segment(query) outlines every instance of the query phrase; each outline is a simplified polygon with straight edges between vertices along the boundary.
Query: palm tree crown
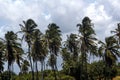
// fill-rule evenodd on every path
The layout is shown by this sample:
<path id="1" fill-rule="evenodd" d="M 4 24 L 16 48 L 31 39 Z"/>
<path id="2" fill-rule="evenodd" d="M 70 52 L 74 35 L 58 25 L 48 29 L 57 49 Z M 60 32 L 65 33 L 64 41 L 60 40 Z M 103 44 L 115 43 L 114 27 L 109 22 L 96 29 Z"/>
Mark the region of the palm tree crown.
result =
<path id="1" fill-rule="evenodd" d="M 60 36 L 61 36 L 61 31 L 60 31 L 58 26 L 55 24 L 53 23 L 48 25 L 48 30 L 46 32 L 46 36 L 48 40 L 49 44 L 49 48 L 50 52 L 55 54 L 57 56 L 58 51 L 59 53 L 59 48 L 61 45 L 61 40 L 62 40 Z"/>
<path id="2" fill-rule="evenodd" d="M 119 45 L 117 43 L 118 43 L 117 40 L 112 36 L 105 38 L 105 43 L 102 42 L 101 41 L 99 43 L 102 43 L 102 45 L 100 46 L 100 48 L 99 48 L 99 54 L 103 54 L 104 60 L 105 60 L 106 65 L 111 66 L 115 63 L 116 60 L 117 60 L 117 56 L 120 57 L 120 52 L 118 51 Z M 104 54 L 103 53 L 104 53 Z"/>

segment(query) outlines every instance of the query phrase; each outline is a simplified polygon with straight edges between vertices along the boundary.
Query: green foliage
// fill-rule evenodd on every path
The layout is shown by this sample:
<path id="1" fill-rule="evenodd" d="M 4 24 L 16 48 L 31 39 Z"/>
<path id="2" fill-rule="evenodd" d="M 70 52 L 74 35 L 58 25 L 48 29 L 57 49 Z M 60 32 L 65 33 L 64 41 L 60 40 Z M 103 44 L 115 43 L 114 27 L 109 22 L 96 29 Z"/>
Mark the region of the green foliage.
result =
<path id="1" fill-rule="evenodd" d="M 13 72 L 5 71 L 1 74 L 1 78 L 0 76 L 1 80 L 10 80 L 13 79 L 11 80 L 15 80 L 15 78 L 16 74 Z M 11 75 L 10 77 L 8 76 Z M 9 78 L 10 78 L 10 79 L 9 79 Z"/>
<path id="2" fill-rule="evenodd" d="M 104 73 L 103 75 L 104 71 L 105 65 L 103 61 L 97 61 L 99 62 L 94 62 L 90 64 L 88 64 L 88 70 L 89 78 L 92 79 L 97 80 L 98 79 L 102 79 L 104 77 Z M 92 74 L 91 75 L 91 73 L 92 73 Z"/>
<path id="3" fill-rule="evenodd" d="M 104 61 L 101 60 L 101 61 L 94 62 L 90 64 L 88 64 L 88 69 L 89 79 L 92 80 L 102 79 L 106 77 L 108 79 L 110 79 L 116 76 L 117 74 L 117 68 L 114 66 L 110 68 L 111 67 L 106 67 Z M 91 73 L 92 73 L 92 74 L 91 75 Z"/>
<path id="4" fill-rule="evenodd" d="M 67 38 L 63 44 L 61 42 L 62 40 L 61 35 L 61 31 L 59 27 L 59 26 L 54 23 L 49 24 L 47 29 L 44 34 L 38 29 L 36 29 L 37 25 L 32 19 L 28 19 L 27 21 L 23 21 L 23 25 L 21 24 L 20 23 L 21 31 L 15 33 L 12 31 L 7 31 L 7 32 L 4 39 L 0 38 L 0 80 L 40 80 L 38 79 L 45 80 L 99 80 L 107 80 L 111 79 L 117 75 L 120 75 L 120 64 L 119 62 L 116 66 L 116 61 L 119 60 L 120 54 L 120 23 L 118 23 L 117 28 L 113 31 L 115 34 L 111 36 L 105 38 L 105 43 L 99 40 L 94 36 L 96 35 L 93 26 L 89 17 L 84 17 L 81 23 L 76 25 L 79 27 L 79 34 L 77 34 L 71 33 L 71 34 L 67 36 Z M 58 72 L 57 65 L 57 59 L 59 52 L 63 60 L 62 66 L 62 70 Z M 23 40 L 23 39 L 27 42 L 28 50 L 27 54 L 22 54 L 26 52 L 21 48 L 22 42 L 21 44 L 19 40 Z M 19 75 L 17 75 L 13 72 L 12 71 L 14 67 L 13 64 L 16 61 L 20 69 L 20 71 Z M 91 55 L 101 59 L 101 60 L 90 63 L 88 57 L 90 56 L 91 58 Z M 49 57 L 47 65 L 49 65 L 50 66 L 52 70 L 46 70 L 45 68 L 46 62 L 46 58 L 47 58 Z M 8 62 L 8 71 L 4 71 L 4 67 L 3 66 L 6 61 Z M 23 33 L 23 37 L 19 39 L 17 33 L 21 33 L 22 32 Z M 38 68 L 39 65 L 36 63 L 40 62 L 41 64 L 41 72 Z M 29 71 L 29 67 L 31 67 L 31 71 Z"/>

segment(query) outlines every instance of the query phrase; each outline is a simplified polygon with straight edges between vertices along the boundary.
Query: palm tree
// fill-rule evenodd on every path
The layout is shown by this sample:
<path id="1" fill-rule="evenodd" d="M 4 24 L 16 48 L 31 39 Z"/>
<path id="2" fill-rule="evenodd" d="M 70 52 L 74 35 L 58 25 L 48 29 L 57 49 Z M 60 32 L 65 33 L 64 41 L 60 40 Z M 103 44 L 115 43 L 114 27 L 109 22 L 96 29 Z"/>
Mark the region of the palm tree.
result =
<path id="1" fill-rule="evenodd" d="M 57 61 L 56 63 L 57 58 L 54 54 L 50 54 L 49 60 L 48 61 L 48 65 L 51 66 L 52 70 L 54 73 L 55 80 L 57 80 L 56 71 L 56 65 Z"/>
<path id="2" fill-rule="evenodd" d="M 34 38 L 32 48 L 32 54 L 33 60 L 36 64 L 36 69 L 37 75 L 36 76 L 36 80 L 38 80 L 38 72 L 37 65 L 37 61 L 40 61 L 41 63 L 41 68 L 42 76 L 42 80 L 43 80 L 43 65 L 45 58 L 47 54 L 47 42 L 42 34 L 39 30 L 36 30 L 34 33 Z"/>
<path id="3" fill-rule="evenodd" d="M 116 27 L 115 31 L 111 31 L 111 32 L 116 34 L 113 36 L 117 36 L 119 43 L 120 45 L 120 23 L 118 23 L 117 28 Z"/>
<path id="4" fill-rule="evenodd" d="M 14 62 L 15 58 L 13 52 L 12 43 L 13 45 L 13 43 L 16 39 L 16 38 L 13 32 L 7 32 L 7 34 L 5 34 L 6 44 L 7 55 L 6 53 L 8 60 L 8 70 L 10 73 L 12 64 Z"/>
<path id="5" fill-rule="evenodd" d="M 40 46 L 40 51 L 41 55 L 40 53 L 39 59 L 41 63 L 41 68 L 42 76 L 42 80 L 44 80 L 43 73 L 43 69 L 46 69 L 44 68 L 45 62 L 45 58 L 47 57 L 48 53 L 48 43 L 45 37 L 46 36 L 42 36 L 41 41 L 40 39 L 41 48 Z"/>
<path id="6" fill-rule="evenodd" d="M 79 43 L 77 38 L 78 38 L 76 34 L 71 33 L 70 36 L 67 36 L 67 40 L 65 44 L 66 48 L 68 48 L 68 49 L 72 54 L 73 52 L 73 60 L 76 61 L 77 61 L 78 57 L 78 52 L 79 54 L 78 49 L 79 51 L 78 44 Z"/>
<path id="7" fill-rule="evenodd" d="M 64 46 L 64 48 L 62 48 L 61 53 L 63 61 L 62 66 L 63 69 L 66 74 L 70 75 L 71 74 L 71 70 L 69 70 L 75 66 L 74 64 L 77 62 L 73 60 L 73 56 L 69 50 Z"/>
<path id="8" fill-rule="evenodd" d="M 0 43 L 0 75 L 4 69 L 4 65 L 3 67 L 4 63 L 4 62 L 5 58 L 4 60 L 5 56 L 4 49 L 3 47 L 5 46 L 3 42 L 1 40 Z"/>
<path id="9" fill-rule="evenodd" d="M 57 60 L 57 57 L 61 45 L 61 41 L 62 39 L 61 39 L 61 31 L 59 30 L 59 26 L 56 25 L 55 23 L 52 23 L 48 25 L 48 30 L 46 30 L 46 37 L 48 41 L 48 44 L 49 44 L 50 55 L 51 57 L 56 58 L 56 59 L 53 60 Z M 57 70 L 57 65 L 56 65 L 56 61 L 55 62 L 54 65 L 52 64 L 52 65 L 50 65 L 51 67 L 54 68 L 54 70 Z M 55 80 L 57 80 L 57 78 L 56 78 L 56 74 L 55 74 Z M 53 66 L 54 66 L 54 67 Z"/>
<path id="10" fill-rule="evenodd" d="M 120 53 L 118 49 L 119 49 L 119 45 L 117 43 L 119 42 L 113 37 L 115 36 L 112 36 L 105 38 L 105 43 L 104 43 L 100 41 L 99 42 L 101 45 L 99 49 L 99 55 L 100 53 L 103 57 L 103 59 L 106 65 L 105 68 L 106 69 L 107 68 L 111 68 L 117 60 L 117 57 L 120 57 Z M 104 74 L 105 76 L 105 80 L 106 78 L 106 73 Z M 107 70 L 105 70 L 105 71 L 106 71 Z"/>
<path id="11" fill-rule="evenodd" d="M 20 32 L 25 34 L 23 35 L 22 39 L 25 39 L 26 43 L 27 41 L 28 47 L 28 54 L 31 68 L 32 74 L 32 80 L 34 80 L 34 71 L 32 62 L 31 53 L 31 47 L 32 41 L 33 37 L 32 39 L 33 35 L 32 37 L 34 31 L 37 26 L 35 22 L 31 19 L 29 19 L 25 22 L 26 21 L 23 21 L 24 25 L 20 24 L 21 28 L 21 31 L 17 32 L 20 33 Z"/>
<path id="12" fill-rule="evenodd" d="M 38 78 L 38 70 L 37 63 L 39 60 L 40 51 L 40 47 L 41 43 L 40 45 L 41 32 L 38 30 L 36 30 L 33 35 L 34 35 L 34 38 L 32 42 L 33 43 L 32 46 L 31 52 L 32 51 L 31 55 L 33 59 L 33 63 L 34 61 L 33 65 L 35 62 L 36 68 L 36 72 L 37 72 L 36 76 L 36 80 L 40 80 Z"/>
<path id="13" fill-rule="evenodd" d="M 18 63 L 19 68 L 21 68 L 20 63 L 21 58 L 22 60 L 21 54 L 22 56 L 23 51 L 21 47 L 21 44 L 18 42 L 17 41 L 18 39 L 16 34 L 12 31 L 8 31 L 5 35 L 5 40 L 3 39 L 1 39 L 4 45 L 4 46 L 1 47 L 3 51 L 4 52 L 5 52 L 6 59 L 8 62 L 8 68 L 9 74 L 12 70 L 12 67 L 14 62 L 16 61 L 17 65 Z M 10 78 L 10 73 L 9 75 L 9 80 Z"/>
<path id="14" fill-rule="evenodd" d="M 80 57 L 79 52 L 80 54 L 79 49 L 80 43 L 79 42 L 78 35 L 76 34 L 71 33 L 68 37 L 67 35 L 67 40 L 66 40 L 64 45 L 66 45 L 63 47 L 66 47 L 62 49 L 62 55 L 63 59 L 68 59 L 64 61 L 64 63 L 63 67 L 66 68 L 64 67 L 68 68 L 65 70 L 68 70 L 69 74 L 74 76 L 76 79 L 76 80 L 80 80 L 80 75 L 81 77 L 80 73 L 81 75 L 80 71 L 81 73 L 80 62 Z"/>
<path id="15" fill-rule="evenodd" d="M 4 65 L 3 67 L 4 63 L 5 59 L 4 60 L 5 56 L 4 57 L 5 54 L 3 50 L 3 47 L 4 45 L 2 41 L 0 41 L 0 79 L 2 79 L 2 73 L 4 69 Z"/>
<path id="16" fill-rule="evenodd" d="M 91 21 L 88 17 L 86 17 L 82 20 L 82 24 L 77 24 L 78 27 L 79 25 L 79 33 L 82 34 L 78 37 L 80 37 L 80 44 L 81 42 L 80 48 L 82 59 L 82 63 L 83 67 L 82 65 L 82 71 L 85 71 L 84 75 L 85 73 L 85 78 L 81 80 L 83 80 L 86 79 L 84 80 L 88 79 L 87 68 L 87 59 L 88 53 L 96 55 L 97 51 L 96 53 L 97 45 L 95 42 L 97 39 L 94 37 L 95 33 L 95 32 L 92 26 Z M 82 74 L 84 73 L 82 72 L 81 72 Z M 85 63 L 85 67 L 84 65 Z"/>

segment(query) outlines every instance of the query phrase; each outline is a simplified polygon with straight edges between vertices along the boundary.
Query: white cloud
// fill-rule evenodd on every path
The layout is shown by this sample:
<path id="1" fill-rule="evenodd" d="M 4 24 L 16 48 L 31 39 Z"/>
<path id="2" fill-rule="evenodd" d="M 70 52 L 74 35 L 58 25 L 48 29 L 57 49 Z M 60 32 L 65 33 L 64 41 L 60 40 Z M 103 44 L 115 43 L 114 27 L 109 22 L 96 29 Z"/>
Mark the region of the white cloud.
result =
<path id="1" fill-rule="evenodd" d="M 104 0 L 106 1 L 99 0 L 95 1 L 95 0 L 90 1 L 86 0 L 58 0 L 60 1 L 52 0 L 48 1 L 48 0 L 10 0 L 0 0 L 0 7 L 1 11 L 0 15 L 1 21 L 3 18 L 4 22 L 6 19 L 6 21 L 4 24 L 0 23 L 1 27 L 0 33 L 4 33 L 8 30 L 14 30 L 14 31 L 18 30 L 18 24 L 22 23 L 22 20 L 26 20 L 29 18 L 33 18 L 38 25 L 38 28 L 43 32 L 47 29 L 47 25 L 52 22 L 54 22 L 59 26 L 63 33 L 69 33 L 76 30 L 77 31 L 76 25 L 77 23 L 81 23 L 81 20 L 86 16 L 90 17 L 90 18 L 94 24 L 97 35 L 101 38 L 104 39 L 104 38 L 108 33 L 110 36 L 109 30 L 114 29 L 112 28 L 115 26 L 113 26 L 109 29 L 109 26 L 113 24 L 118 24 L 114 22 L 118 22 L 118 21 L 120 17 L 119 15 L 120 9 L 119 0 L 112 1 L 110 0 Z M 102 35 L 104 36 L 101 36 Z"/>
<path id="2" fill-rule="evenodd" d="M 38 28 L 43 32 L 47 29 L 47 25 L 52 22 L 56 23 L 60 28 L 62 30 L 63 38 L 64 38 L 63 40 L 67 37 L 65 36 L 71 33 L 72 32 L 76 32 L 76 34 L 78 29 L 76 26 L 77 23 L 81 23 L 81 20 L 86 16 L 90 17 L 90 18 L 94 24 L 95 27 L 94 27 L 98 37 L 102 40 L 104 40 L 105 37 L 111 35 L 110 32 L 110 30 L 114 29 L 118 26 L 115 25 L 119 22 L 120 18 L 119 11 L 120 13 L 120 4 L 119 6 L 120 0 L 98 0 L 0 0 L 0 37 L 3 37 L 5 32 L 9 30 L 17 31 L 20 30 L 19 24 L 21 24 L 23 20 L 28 20 L 26 19 L 32 18 L 38 24 Z"/>

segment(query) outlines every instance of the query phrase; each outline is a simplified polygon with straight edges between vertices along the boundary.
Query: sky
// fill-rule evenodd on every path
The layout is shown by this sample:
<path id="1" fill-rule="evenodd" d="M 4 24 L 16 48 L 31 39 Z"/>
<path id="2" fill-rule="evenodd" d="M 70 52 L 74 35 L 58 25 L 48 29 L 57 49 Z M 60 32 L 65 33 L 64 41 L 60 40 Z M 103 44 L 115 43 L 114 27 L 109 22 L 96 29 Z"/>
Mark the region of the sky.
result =
<path id="1" fill-rule="evenodd" d="M 104 40 L 104 38 L 111 35 L 110 31 L 115 29 L 117 27 L 117 23 L 119 23 L 120 17 L 119 13 L 120 11 L 120 0 L 0 0 L 0 37 L 2 37 L 3 38 L 5 33 L 12 30 L 15 32 L 19 31 L 20 29 L 19 23 L 21 25 L 23 20 L 27 21 L 26 20 L 31 18 L 32 19 L 38 24 L 38 28 L 44 33 L 47 28 L 48 24 L 52 23 L 56 23 L 60 28 L 62 32 L 62 33 L 63 40 L 65 40 L 67 35 L 71 33 L 78 33 L 78 28 L 75 26 L 79 23 L 81 23 L 82 19 L 86 16 L 87 16 L 91 19 L 93 24 L 94 24 L 94 28 L 96 33 L 96 35 L 100 40 Z"/>

